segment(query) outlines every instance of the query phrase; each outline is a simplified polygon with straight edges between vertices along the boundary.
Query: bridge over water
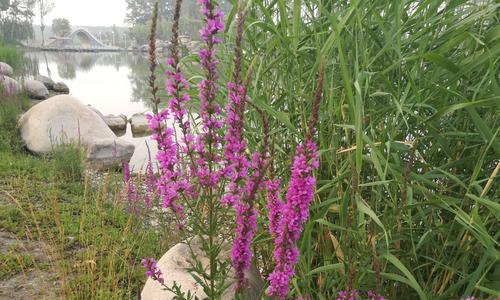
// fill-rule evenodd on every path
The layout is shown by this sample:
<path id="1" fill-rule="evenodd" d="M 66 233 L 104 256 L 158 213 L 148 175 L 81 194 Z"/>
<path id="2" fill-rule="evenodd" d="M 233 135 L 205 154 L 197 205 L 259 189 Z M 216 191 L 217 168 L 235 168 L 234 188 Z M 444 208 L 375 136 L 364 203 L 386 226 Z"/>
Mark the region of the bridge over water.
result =
<path id="1" fill-rule="evenodd" d="M 69 35 L 65 37 L 53 37 L 51 41 L 44 46 L 40 48 L 44 50 L 61 51 L 118 51 L 123 49 L 116 47 L 106 45 L 88 31 L 84 29 L 77 29 Z"/>

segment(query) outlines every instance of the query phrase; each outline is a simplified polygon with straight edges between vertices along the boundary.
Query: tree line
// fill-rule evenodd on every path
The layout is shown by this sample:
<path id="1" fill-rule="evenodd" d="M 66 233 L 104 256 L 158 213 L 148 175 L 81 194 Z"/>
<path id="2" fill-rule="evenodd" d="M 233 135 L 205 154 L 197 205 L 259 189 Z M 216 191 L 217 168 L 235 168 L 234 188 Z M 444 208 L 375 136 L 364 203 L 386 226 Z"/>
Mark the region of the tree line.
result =
<path id="1" fill-rule="evenodd" d="M 129 32 L 129 36 L 131 41 L 139 45 L 146 44 L 149 31 L 149 22 L 151 18 L 153 4 L 156 0 L 126 0 L 127 4 L 127 14 L 125 20 L 130 27 Z M 198 37 L 198 32 L 201 27 L 199 5 L 196 0 L 184 0 L 181 11 L 180 26 L 180 33 L 187 35 L 196 40 Z M 175 0 L 159 0 L 159 14 L 157 38 L 161 40 L 168 40 L 170 37 L 171 22 L 175 5 Z M 231 8 L 229 1 L 221 0 L 219 5 L 225 12 L 229 12 Z"/>

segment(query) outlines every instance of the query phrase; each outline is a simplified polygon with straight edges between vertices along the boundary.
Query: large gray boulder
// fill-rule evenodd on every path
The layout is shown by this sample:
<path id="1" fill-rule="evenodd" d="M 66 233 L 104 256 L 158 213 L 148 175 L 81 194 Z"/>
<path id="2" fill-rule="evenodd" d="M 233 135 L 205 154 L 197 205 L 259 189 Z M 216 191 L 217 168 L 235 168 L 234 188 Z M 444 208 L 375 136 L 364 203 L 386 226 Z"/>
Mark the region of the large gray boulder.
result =
<path id="1" fill-rule="evenodd" d="M 10 65 L 6 64 L 8 63 L 0 62 L 0 77 L 3 73 L 3 75 L 8 76 L 13 76 L 13 69 Z"/>
<path id="2" fill-rule="evenodd" d="M 3 90 L 7 95 L 11 95 L 20 93 L 22 90 L 22 86 L 14 79 L 4 75 L 5 76 L 0 76 L 0 82 L 2 86 Z"/>
<path id="3" fill-rule="evenodd" d="M 198 237 L 192 240 L 190 245 L 193 252 L 191 253 L 190 247 L 184 243 L 180 243 L 171 248 L 157 263 L 158 267 L 164 275 L 164 284 L 169 287 L 173 287 L 174 280 L 184 293 L 190 291 L 193 296 L 197 296 L 200 300 L 207 297 L 203 290 L 202 286 L 195 281 L 192 276 L 187 270 L 191 267 L 191 263 L 193 263 L 192 254 L 200 261 L 206 270 L 209 265 L 209 259 L 202 250 L 201 239 Z M 246 274 L 248 280 L 249 286 L 244 292 L 242 299 L 251 300 L 261 300 L 264 285 L 260 273 L 256 267 L 252 266 Z M 173 300 L 175 295 L 173 293 L 163 290 L 163 288 L 158 282 L 148 278 L 144 287 L 141 293 L 141 300 Z M 230 284 L 229 288 L 225 290 L 221 298 L 223 300 L 228 300 L 235 299 L 235 280 L 233 279 L 234 273 L 230 272 L 226 283 Z M 226 260 L 230 260 L 230 247 L 226 243 L 225 248 L 220 254 L 219 259 Z"/>
<path id="4" fill-rule="evenodd" d="M 143 114 L 133 114 L 130 120 L 132 132 L 134 136 L 137 135 L 145 135 L 153 133 L 149 127 L 148 121 L 145 115 Z"/>
<path id="5" fill-rule="evenodd" d="M 79 144 L 87 150 L 87 159 L 90 165 L 98 169 L 103 169 L 121 165 L 124 161 L 129 161 L 134 151 L 134 145 L 126 141 L 117 138 L 102 119 L 91 109 L 72 96 L 64 95 L 57 95 L 34 106 L 20 118 L 19 123 L 22 137 L 30 151 L 37 154 L 48 154 L 59 145 L 70 143 Z"/>
<path id="6" fill-rule="evenodd" d="M 109 115 L 107 115 L 103 117 L 103 119 L 110 129 L 116 131 L 126 130 L 127 121 L 125 117 L 125 119 L 121 116 Z"/>
<path id="7" fill-rule="evenodd" d="M 49 90 L 53 90 L 55 83 L 52 79 L 46 76 L 40 75 L 36 75 L 34 79 L 43 83 Z"/>
<path id="8" fill-rule="evenodd" d="M 58 93 L 69 94 L 69 88 L 65 83 L 61 82 L 58 82 L 54 84 L 52 90 Z"/>
<path id="9" fill-rule="evenodd" d="M 24 89 L 30 98 L 40 100 L 48 99 L 46 98 L 49 96 L 49 92 L 45 85 L 41 82 L 36 80 L 30 79 L 26 79 L 24 82 Z"/>

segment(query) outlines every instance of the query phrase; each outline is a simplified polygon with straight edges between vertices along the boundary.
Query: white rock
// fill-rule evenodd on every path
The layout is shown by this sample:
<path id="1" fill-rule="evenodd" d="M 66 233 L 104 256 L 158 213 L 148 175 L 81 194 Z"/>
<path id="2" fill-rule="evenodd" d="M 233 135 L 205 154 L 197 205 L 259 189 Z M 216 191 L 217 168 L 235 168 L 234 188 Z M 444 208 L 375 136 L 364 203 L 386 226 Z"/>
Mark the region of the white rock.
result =
<path id="1" fill-rule="evenodd" d="M 158 266 L 164 275 L 165 286 L 173 287 L 174 280 L 184 293 L 190 291 L 192 295 L 204 300 L 206 296 L 203 290 L 202 286 L 195 281 L 192 276 L 187 270 L 193 262 L 189 246 L 183 243 L 179 243 L 170 249 L 157 263 Z M 253 265 L 246 275 L 250 286 L 244 292 L 243 299 L 250 300 L 260 300 L 263 292 L 263 283 L 259 272 Z M 156 281 L 149 278 L 146 283 L 141 293 L 141 300 L 173 300 L 175 295 L 167 291 L 164 291 L 162 286 Z M 201 238 L 194 238 L 191 243 L 191 248 L 194 254 L 203 265 L 205 269 L 209 266 L 209 261 L 201 247 Z M 229 288 L 224 292 L 221 298 L 223 300 L 235 299 L 235 283 L 232 272 L 229 275 L 226 283 L 231 284 Z M 225 260 L 230 260 L 230 249 L 226 244 L 226 249 L 221 253 L 219 258 Z"/>
<path id="2" fill-rule="evenodd" d="M 52 90 L 54 88 L 55 82 L 50 78 L 46 76 L 40 75 L 36 75 L 34 79 L 43 83 L 47 88 L 47 89 Z"/>
<path id="3" fill-rule="evenodd" d="M 98 109 L 94 107 L 89 104 L 87 106 L 93 111 L 100 117 L 101 117 L 103 120 L 104 116 Z"/>
<path id="4" fill-rule="evenodd" d="M 2 74 L 6 76 L 13 76 L 13 69 L 10 65 L 6 64 L 8 63 L 0 62 L 0 74 Z"/>
<path id="5" fill-rule="evenodd" d="M 66 84 L 62 82 L 59 82 L 54 84 L 53 89 L 55 92 L 67 94 L 69 93 L 69 88 Z"/>
<path id="6" fill-rule="evenodd" d="M 148 121 L 145 115 L 143 114 L 134 114 L 131 118 L 130 120 L 132 132 L 135 135 L 140 135 L 151 134 L 151 131 L 148 125 Z"/>
<path id="7" fill-rule="evenodd" d="M 126 130 L 126 124 L 127 126 L 126 119 L 125 121 L 122 117 L 113 115 L 107 115 L 103 117 L 103 119 L 110 129 L 115 130 Z"/>
<path id="8" fill-rule="evenodd" d="M 19 123 L 22 137 L 30 151 L 37 154 L 46 154 L 51 152 L 53 148 L 63 143 L 78 143 L 87 150 L 87 159 L 92 166 L 100 169 L 115 166 L 119 166 L 122 162 L 129 161 L 134 151 L 134 145 L 118 138 L 100 117 L 95 112 L 75 98 L 67 95 L 58 95 L 35 105 L 20 118 Z"/>
<path id="9" fill-rule="evenodd" d="M 47 98 L 49 96 L 49 92 L 45 85 L 42 82 L 30 79 L 26 79 L 24 82 L 24 88 L 29 97 L 34 99 L 38 99 L 42 100 Z"/>
<path id="10" fill-rule="evenodd" d="M 2 85 L 3 91 L 7 93 L 9 95 L 11 95 L 19 93 L 22 91 L 22 87 L 16 80 L 11 78 L 7 76 L 0 76 L 0 80 Z"/>

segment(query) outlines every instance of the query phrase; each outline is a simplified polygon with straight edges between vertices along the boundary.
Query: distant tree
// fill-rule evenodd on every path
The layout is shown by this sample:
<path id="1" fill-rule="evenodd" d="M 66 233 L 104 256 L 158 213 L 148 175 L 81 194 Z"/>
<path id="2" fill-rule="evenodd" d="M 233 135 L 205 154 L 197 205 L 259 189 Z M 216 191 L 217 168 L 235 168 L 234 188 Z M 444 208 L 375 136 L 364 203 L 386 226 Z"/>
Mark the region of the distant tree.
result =
<path id="1" fill-rule="evenodd" d="M 71 32 L 71 28 L 69 20 L 65 18 L 57 18 L 53 20 L 52 25 L 52 30 L 57 36 L 64 37 L 70 34 Z"/>
<path id="2" fill-rule="evenodd" d="M 138 45 L 146 44 L 149 32 L 149 25 L 153 3 L 157 0 L 126 0 L 128 9 L 126 21 L 130 25 L 128 37 L 134 43 Z M 194 39 L 198 39 L 198 33 L 201 28 L 201 19 L 200 6 L 197 0 L 183 0 L 182 5 L 180 31 L 183 34 L 187 34 Z M 159 0 L 159 6 L 160 10 L 157 31 L 157 38 L 161 40 L 166 40 L 170 39 L 171 23 L 175 0 Z M 218 0 L 220 6 L 225 13 L 229 12 L 232 6 L 229 0 Z"/>
<path id="3" fill-rule="evenodd" d="M 42 39 L 42 48 L 45 44 L 44 34 L 45 26 L 44 21 L 44 17 L 53 10 L 54 6 L 53 0 L 37 0 L 37 4 L 40 16 L 40 20 Z"/>
<path id="4" fill-rule="evenodd" d="M 126 22 L 133 26 L 140 25 L 146 25 L 150 21 L 154 3 L 157 1 L 155 0 L 126 0 L 127 5 L 127 9 Z M 169 19 L 172 17 L 175 4 L 175 0 L 159 0 L 159 16 L 160 20 L 165 19 Z"/>
<path id="5" fill-rule="evenodd" d="M 36 0 L 0 0 L 0 39 L 9 42 L 17 42 L 21 40 L 25 40 L 33 36 L 33 31 L 32 24 L 34 13 L 34 5 Z"/>
<path id="6" fill-rule="evenodd" d="M 0 0 L 0 11 L 6 11 L 10 6 L 10 0 Z"/>

